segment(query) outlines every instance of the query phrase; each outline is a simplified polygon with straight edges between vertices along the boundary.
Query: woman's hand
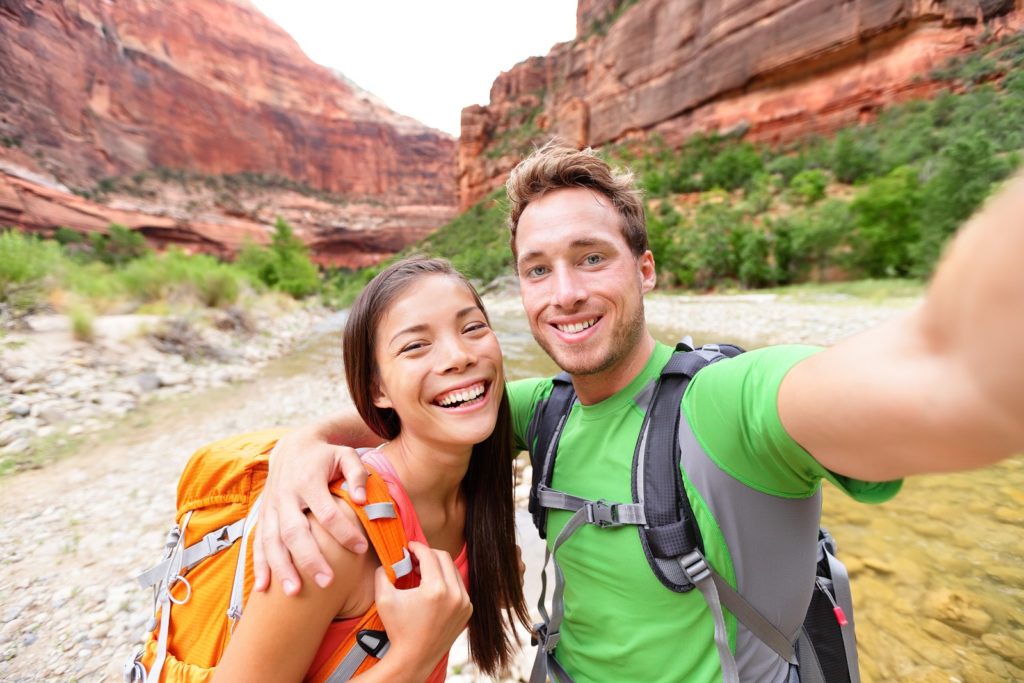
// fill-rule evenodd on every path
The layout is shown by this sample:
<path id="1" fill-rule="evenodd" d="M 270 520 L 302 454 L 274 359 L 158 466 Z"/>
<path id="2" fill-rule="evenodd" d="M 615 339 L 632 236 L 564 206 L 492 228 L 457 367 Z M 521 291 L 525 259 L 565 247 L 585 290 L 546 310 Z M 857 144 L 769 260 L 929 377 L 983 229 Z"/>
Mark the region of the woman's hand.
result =
<path id="1" fill-rule="evenodd" d="M 313 578 L 319 586 L 326 587 L 333 579 L 333 572 L 313 538 L 305 512 L 309 510 L 319 522 L 341 545 L 354 553 L 364 553 L 368 544 L 359 529 L 340 513 L 338 505 L 345 505 L 333 497 L 328 490 L 329 483 L 343 477 L 349 484 L 354 502 L 365 502 L 365 485 L 367 473 L 356 451 L 347 447 L 330 445 L 322 434 L 318 425 L 298 429 L 285 435 L 271 453 L 269 475 L 265 485 L 253 550 L 254 588 L 258 591 L 266 590 L 273 574 L 281 583 L 286 595 L 296 595 L 302 586 L 296 566 Z"/>
<path id="2" fill-rule="evenodd" d="M 467 623 L 472 613 L 472 605 L 458 570 L 449 554 L 416 542 L 410 542 L 409 549 L 418 560 L 421 583 L 415 588 L 402 590 L 394 587 L 388 580 L 384 568 L 378 568 L 375 578 L 375 602 L 390 642 L 390 650 L 382 662 L 399 665 L 401 671 L 416 673 L 408 678 L 412 680 L 424 680 L 450 648 Z"/>

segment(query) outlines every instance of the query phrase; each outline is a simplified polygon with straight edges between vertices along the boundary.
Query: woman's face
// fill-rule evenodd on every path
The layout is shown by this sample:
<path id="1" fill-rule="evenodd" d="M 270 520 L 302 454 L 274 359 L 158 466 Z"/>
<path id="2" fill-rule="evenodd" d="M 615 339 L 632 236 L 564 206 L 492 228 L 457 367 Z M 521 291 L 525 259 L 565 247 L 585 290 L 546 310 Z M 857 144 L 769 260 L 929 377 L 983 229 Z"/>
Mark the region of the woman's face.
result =
<path id="1" fill-rule="evenodd" d="M 455 277 L 439 274 L 420 277 L 401 294 L 383 316 L 377 329 L 375 355 L 380 377 L 374 401 L 378 407 L 394 409 L 399 416 L 403 435 L 409 434 L 420 440 L 441 444 L 470 446 L 485 440 L 493 431 L 504 386 L 501 351 L 497 339 L 468 288 Z"/>

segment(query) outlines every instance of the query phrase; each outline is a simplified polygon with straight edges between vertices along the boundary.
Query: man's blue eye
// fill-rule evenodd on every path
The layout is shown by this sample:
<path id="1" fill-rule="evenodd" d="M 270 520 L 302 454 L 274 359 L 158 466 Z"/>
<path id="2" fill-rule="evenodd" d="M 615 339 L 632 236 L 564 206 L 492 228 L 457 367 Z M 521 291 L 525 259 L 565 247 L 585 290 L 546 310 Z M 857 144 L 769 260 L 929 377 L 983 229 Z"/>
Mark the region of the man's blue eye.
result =
<path id="1" fill-rule="evenodd" d="M 599 263 L 603 260 L 601 256 L 596 254 L 593 254 L 586 257 L 586 262 L 590 265 L 595 265 Z"/>

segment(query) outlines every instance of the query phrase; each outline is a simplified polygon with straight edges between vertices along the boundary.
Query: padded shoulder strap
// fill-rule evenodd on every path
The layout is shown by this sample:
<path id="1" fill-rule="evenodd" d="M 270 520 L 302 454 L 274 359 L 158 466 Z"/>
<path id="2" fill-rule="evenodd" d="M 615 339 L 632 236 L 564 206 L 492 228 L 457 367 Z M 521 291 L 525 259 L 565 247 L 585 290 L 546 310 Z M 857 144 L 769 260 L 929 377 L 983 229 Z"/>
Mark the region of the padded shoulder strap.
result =
<path id="1" fill-rule="evenodd" d="M 566 420 L 576 399 L 575 392 L 569 374 L 563 372 L 552 378 L 553 387 L 550 395 L 536 407 L 527 432 L 527 439 L 532 467 L 532 484 L 530 492 L 528 508 L 541 538 L 546 538 L 546 509 L 539 503 L 538 492 L 541 485 L 549 487 L 559 440 Z"/>
<path id="2" fill-rule="evenodd" d="M 689 382 L 701 369 L 725 356 L 716 350 L 700 349 L 693 351 L 683 349 L 674 353 L 662 371 L 643 423 L 634 456 L 633 473 L 633 494 L 635 502 L 643 502 L 647 527 L 638 527 L 642 545 L 652 569 L 662 584 L 676 592 L 688 592 L 693 586 L 674 560 L 704 547 L 686 495 L 680 474 L 680 454 L 678 436 L 681 400 Z"/>
<path id="3" fill-rule="evenodd" d="M 368 465 L 369 474 L 366 485 L 367 503 L 363 505 L 353 503 L 344 484 L 331 487 L 332 493 L 344 499 L 357 515 L 392 584 L 412 572 L 412 562 L 407 547 L 407 541 L 397 507 L 382 477 Z M 358 624 L 324 663 L 307 680 L 313 683 L 338 683 L 345 681 L 375 665 L 388 649 L 387 637 L 374 603 L 365 613 Z"/>

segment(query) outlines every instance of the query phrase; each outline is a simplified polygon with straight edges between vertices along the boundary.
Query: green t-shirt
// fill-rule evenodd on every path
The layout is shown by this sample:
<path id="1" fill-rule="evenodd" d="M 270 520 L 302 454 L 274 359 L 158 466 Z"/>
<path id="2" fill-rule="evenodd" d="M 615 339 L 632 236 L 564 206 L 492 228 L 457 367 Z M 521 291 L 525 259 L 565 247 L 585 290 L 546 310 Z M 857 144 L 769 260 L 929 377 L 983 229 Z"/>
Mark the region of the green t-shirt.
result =
<path id="1" fill-rule="evenodd" d="M 629 526 L 601 529 L 586 524 L 558 550 L 558 560 L 565 576 L 565 616 L 557 649 L 558 660 L 577 681 L 721 681 L 721 671 L 714 643 L 712 616 L 699 592 L 672 593 L 659 582 L 648 565 L 635 528 Z M 681 406 L 698 440 L 716 465 L 747 486 L 770 495 L 802 499 L 814 494 L 825 477 L 860 501 L 879 502 L 895 495 L 900 482 L 870 483 L 847 479 L 828 472 L 786 433 L 778 417 L 776 398 L 782 378 L 795 363 L 818 350 L 812 347 L 780 346 L 755 351 L 706 367 L 689 384 Z M 628 386 L 597 405 L 575 405 L 562 434 L 551 482 L 553 488 L 594 500 L 631 501 L 632 458 L 645 411 L 635 400 L 659 374 L 673 349 L 659 343 L 645 367 Z M 710 510 L 686 482 L 694 514 L 704 540 L 706 559 L 735 587 L 735 573 L 727 545 Z M 530 379 L 508 384 L 517 445 L 526 450 L 525 435 L 536 405 L 552 391 L 550 379 Z M 546 535 L 549 547 L 570 516 L 569 512 L 550 510 Z M 735 620 L 727 614 L 730 637 L 735 648 Z"/>

